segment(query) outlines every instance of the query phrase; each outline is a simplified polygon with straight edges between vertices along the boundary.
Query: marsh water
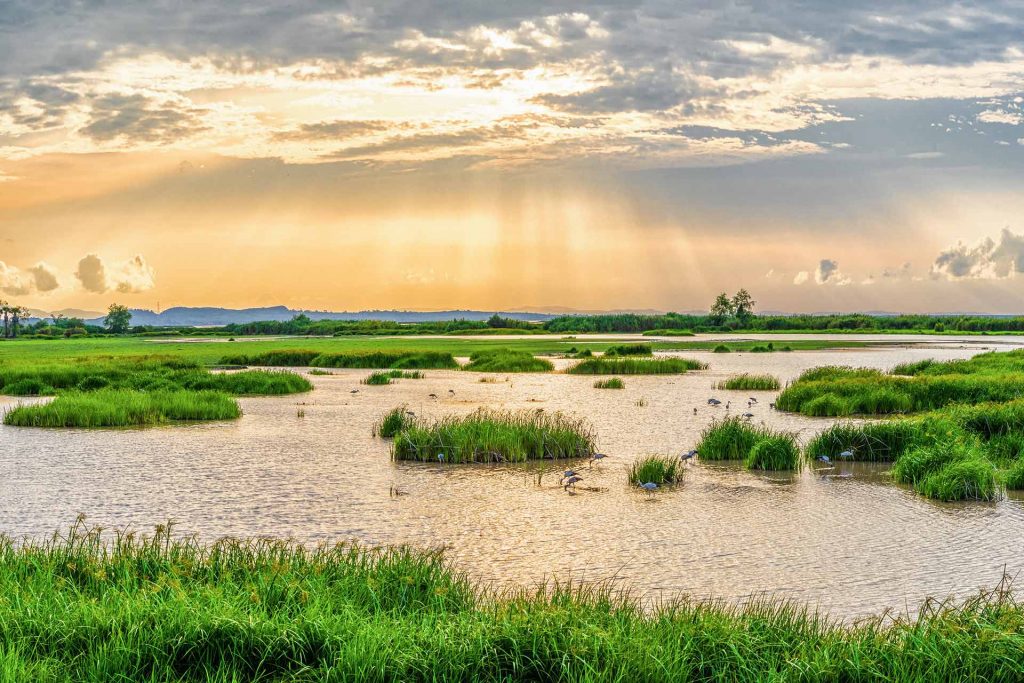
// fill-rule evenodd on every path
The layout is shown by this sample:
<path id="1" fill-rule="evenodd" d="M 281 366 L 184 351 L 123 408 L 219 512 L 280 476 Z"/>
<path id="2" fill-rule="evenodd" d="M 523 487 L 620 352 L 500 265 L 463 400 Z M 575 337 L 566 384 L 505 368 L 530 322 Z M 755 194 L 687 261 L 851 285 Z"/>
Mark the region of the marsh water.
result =
<path id="1" fill-rule="evenodd" d="M 344 540 L 446 547 L 450 558 L 480 583 L 493 586 L 530 585 L 555 577 L 610 582 L 649 597 L 688 595 L 740 601 L 758 593 L 794 599 L 846 620 L 890 609 L 915 611 L 923 598 L 967 594 L 1024 569 L 1024 502 L 1011 498 L 992 504 L 939 504 L 891 483 L 883 466 L 852 463 L 793 475 L 749 472 L 734 464 L 697 463 L 688 467 L 683 484 L 649 496 L 626 485 L 626 469 L 636 457 L 650 453 L 678 453 L 694 446 L 703 427 L 726 410 L 707 406 L 707 397 L 731 400 L 733 413 L 747 412 L 747 397 L 758 398 L 753 420 L 809 437 L 832 421 L 779 413 L 768 408 L 775 392 L 726 392 L 713 389 L 716 381 L 736 372 L 770 372 L 786 382 L 807 368 L 825 364 L 885 367 L 925 358 L 965 358 L 989 348 L 1009 349 L 1024 339 L 941 338 L 925 347 L 902 341 L 887 348 L 763 354 L 686 352 L 710 363 L 710 369 L 681 376 L 626 376 L 624 390 L 594 390 L 592 377 L 561 374 L 493 375 L 453 371 L 427 371 L 424 380 L 399 380 L 389 386 L 360 386 L 366 370 L 334 370 L 330 376 L 310 376 L 316 391 L 300 396 L 242 399 L 244 417 L 233 422 L 128 430 L 47 430 L 0 427 L 0 530 L 10 536 L 40 538 L 65 527 L 81 512 L 94 524 L 150 530 L 155 523 L 176 519 L 178 531 L 210 540 L 226 535 L 291 537 L 304 542 Z M 607 459 L 591 468 L 581 462 L 584 480 L 575 494 L 557 485 L 561 470 L 574 463 L 478 466 L 452 466 L 391 462 L 388 442 L 371 437 L 372 424 L 388 409 L 403 403 L 424 418 L 479 408 L 563 410 L 587 418 Z"/>

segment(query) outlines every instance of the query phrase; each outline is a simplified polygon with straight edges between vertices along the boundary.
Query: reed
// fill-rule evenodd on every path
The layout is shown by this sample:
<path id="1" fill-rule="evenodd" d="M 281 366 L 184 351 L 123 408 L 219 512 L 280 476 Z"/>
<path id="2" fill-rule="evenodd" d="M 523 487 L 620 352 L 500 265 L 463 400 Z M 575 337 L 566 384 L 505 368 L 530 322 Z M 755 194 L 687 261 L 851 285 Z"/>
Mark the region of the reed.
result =
<path id="1" fill-rule="evenodd" d="M 467 371 L 521 373 L 548 372 L 553 370 L 553 364 L 548 360 L 535 357 L 528 352 L 509 349 L 496 349 L 477 352 L 470 356 L 470 362 L 462 368 Z"/>
<path id="2" fill-rule="evenodd" d="M 436 551 L 326 543 L 311 547 L 276 539 L 229 539 L 210 545 L 174 535 L 169 524 L 151 535 L 92 531 L 83 524 L 43 542 L 0 539 L 0 623 L 3 629 L 0 671 L 8 681 L 322 681 L 682 681 L 888 681 L 892 683 L 967 680 L 1000 683 L 1018 680 L 1024 608 L 1006 584 L 960 601 L 928 601 L 915 618 L 891 612 L 845 625 L 790 602 L 761 597 L 738 606 L 718 601 L 663 600 L 652 604 L 604 586 L 564 583 L 498 593 L 480 588 Z"/>
<path id="3" fill-rule="evenodd" d="M 739 417 L 730 417 L 714 421 L 702 431 L 700 439 L 696 448 L 702 460 L 746 460 L 756 443 L 772 435 L 771 431 L 764 427 L 752 424 Z"/>
<path id="4" fill-rule="evenodd" d="M 648 344 L 631 344 L 627 345 L 615 345 L 606 349 L 603 356 L 652 356 L 653 352 L 652 347 Z"/>
<path id="5" fill-rule="evenodd" d="M 570 374 L 597 375 L 629 375 L 652 374 L 682 374 L 692 370 L 700 370 L 708 368 L 706 364 L 695 360 L 679 358 L 656 358 L 650 359 L 625 357 L 607 358 L 602 357 L 585 360 L 571 367 L 566 371 Z"/>
<path id="6" fill-rule="evenodd" d="M 384 438 L 393 438 L 401 431 L 415 424 L 415 417 L 409 413 L 407 405 L 403 404 L 389 411 L 374 425 L 372 435 Z"/>
<path id="7" fill-rule="evenodd" d="M 674 484 L 682 480 L 684 471 L 681 461 L 677 458 L 661 455 L 649 455 L 643 457 L 632 464 L 628 472 L 628 480 L 630 484 L 635 485 L 652 482 L 660 486 Z"/>
<path id="8" fill-rule="evenodd" d="M 365 378 L 361 380 L 361 384 L 368 385 L 387 385 L 391 384 L 391 377 L 388 372 L 378 371 L 379 372 L 374 372 Z"/>
<path id="9" fill-rule="evenodd" d="M 743 390 L 766 391 L 777 390 L 781 387 L 779 380 L 773 376 L 765 374 L 756 374 L 745 373 L 732 376 L 718 383 L 717 388 L 721 390 Z"/>
<path id="10" fill-rule="evenodd" d="M 882 422 L 862 424 L 855 424 L 851 422 L 841 422 L 828 427 L 809 441 L 805 449 L 806 454 L 813 459 L 823 455 L 837 460 L 842 452 L 853 453 L 845 459 L 858 461 L 881 462 L 892 462 L 912 447 L 923 442 L 926 437 L 926 430 L 922 423 L 905 420 L 891 420 Z"/>
<path id="11" fill-rule="evenodd" d="M 593 388 L 604 389 L 624 389 L 624 383 L 620 378 L 615 377 L 607 379 L 594 381 Z"/>
<path id="12" fill-rule="evenodd" d="M 226 394 L 212 391 L 166 391 L 148 392 L 118 389 L 105 389 L 93 392 L 62 394 L 46 404 L 18 406 L 4 414 L 4 424 L 17 427 L 82 428 L 151 426 L 170 422 L 225 420 L 240 418 L 241 411 L 235 400 Z"/>
<path id="13" fill-rule="evenodd" d="M 577 458 L 590 456 L 594 452 L 595 438 L 589 426 L 581 420 L 558 413 L 548 413 L 541 411 L 496 411 L 480 409 L 466 416 L 446 416 L 432 423 L 414 421 L 406 425 L 395 435 L 392 450 L 394 459 L 434 462 L 441 460 L 446 463 L 520 462 L 531 460 Z"/>
<path id="14" fill-rule="evenodd" d="M 745 468 L 753 470 L 788 471 L 800 469 L 802 462 L 799 448 L 794 434 L 782 432 L 763 435 L 753 446 L 744 461 Z"/>

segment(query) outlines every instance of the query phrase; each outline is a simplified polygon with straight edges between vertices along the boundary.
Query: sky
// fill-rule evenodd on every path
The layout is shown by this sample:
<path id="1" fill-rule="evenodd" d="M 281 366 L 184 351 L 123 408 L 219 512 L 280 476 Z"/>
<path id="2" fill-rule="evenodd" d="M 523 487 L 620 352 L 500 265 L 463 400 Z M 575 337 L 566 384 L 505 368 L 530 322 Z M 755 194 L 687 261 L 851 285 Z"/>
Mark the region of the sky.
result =
<path id="1" fill-rule="evenodd" d="M 591 2 L 385 0 L 380 2 L 243 1 L 7 0 L 0 4 L 0 298 L 36 309 L 102 309 L 114 301 L 133 307 L 286 305 L 303 309 L 701 310 L 720 292 L 748 288 L 762 311 L 1024 312 L 1024 0 L 973 2 L 618 0 Z"/>

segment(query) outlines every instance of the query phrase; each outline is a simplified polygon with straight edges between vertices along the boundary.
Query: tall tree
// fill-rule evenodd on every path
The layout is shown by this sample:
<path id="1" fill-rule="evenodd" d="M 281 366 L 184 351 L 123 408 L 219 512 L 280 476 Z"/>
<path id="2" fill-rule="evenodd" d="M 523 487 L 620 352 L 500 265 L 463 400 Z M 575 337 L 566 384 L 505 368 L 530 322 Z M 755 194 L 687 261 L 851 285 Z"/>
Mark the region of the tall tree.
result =
<path id="1" fill-rule="evenodd" d="M 109 306 L 107 316 L 105 317 L 104 324 L 108 331 L 114 334 L 123 334 L 127 332 L 129 328 L 132 315 L 126 306 L 114 303 Z"/>
<path id="2" fill-rule="evenodd" d="M 723 291 L 716 298 L 710 309 L 710 316 L 716 325 L 720 325 L 729 317 L 734 313 L 733 302 Z"/>
<path id="3" fill-rule="evenodd" d="M 731 302 L 733 312 L 741 321 L 746 322 L 752 317 L 755 304 L 756 304 L 749 292 L 745 289 L 740 289 L 734 296 Z"/>

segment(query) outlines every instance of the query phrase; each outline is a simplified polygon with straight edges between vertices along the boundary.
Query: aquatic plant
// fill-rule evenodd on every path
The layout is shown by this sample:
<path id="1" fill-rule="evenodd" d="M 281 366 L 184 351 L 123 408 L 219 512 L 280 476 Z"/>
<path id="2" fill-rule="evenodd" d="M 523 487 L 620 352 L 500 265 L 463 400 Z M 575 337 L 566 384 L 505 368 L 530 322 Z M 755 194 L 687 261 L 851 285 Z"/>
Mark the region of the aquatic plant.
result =
<path id="1" fill-rule="evenodd" d="M 558 413 L 548 413 L 540 410 L 512 412 L 480 409 L 466 416 L 446 416 L 432 423 L 416 421 L 406 425 L 395 435 L 392 450 L 394 459 L 436 462 L 440 459 L 447 463 L 506 462 L 519 462 L 538 459 L 556 459 L 586 457 L 593 453 L 595 441 L 592 431 L 584 421 Z"/>
<path id="2" fill-rule="evenodd" d="M 1024 459 L 1020 459 L 1015 462 L 1005 473 L 1003 481 L 1006 488 L 1012 490 L 1024 490 Z"/>
<path id="3" fill-rule="evenodd" d="M 201 421 L 237 419 L 242 413 L 235 400 L 226 394 L 212 391 L 163 391 L 149 392 L 119 389 L 103 389 L 91 392 L 73 392 L 60 395 L 48 403 L 36 405 L 20 405 L 4 414 L 4 424 L 17 427 L 84 428 L 149 426 L 175 421 Z"/>
<path id="4" fill-rule="evenodd" d="M 730 347 L 724 344 L 717 344 L 713 349 L 713 353 L 730 353 L 731 351 Z"/>
<path id="5" fill-rule="evenodd" d="M 943 501 L 959 501 L 963 500 L 990 501 L 1000 498 L 1002 492 L 996 474 L 996 469 L 991 461 L 980 455 L 955 460 L 927 475 L 915 485 L 915 489 L 927 497 Z"/>
<path id="6" fill-rule="evenodd" d="M 718 383 L 717 388 L 721 390 L 777 390 L 781 387 L 779 380 L 773 376 L 765 374 L 757 374 L 744 373 L 732 376 Z"/>
<path id="7" fill-rule="evenodd" d="M 677 483 L 683 478 L 684 469 L 680 460 L 674 457 L 662 455 L 646 455 L 632 464 L 628 472 L 628 482 L 634 485 L 652 482 L 660 486 Z"/>
<path id="8" fill-rule="evenodd" d="M 841 453 L 851 453 L 843 459 L 860 461 L 881 462 L 892 462 L 912 447 L 923 442 L 927 435 L 927 428 L 923 422 L 906 420 L 891 420 L 887 421 L 859 424 L 848 422 L 837 423 L 825 429 L 810 440 L 805 449 L 809 458 L 813 459 L 823 455 L 833 459 L 838 459 Z"/>
<path id="9" fill-rule="evenodd" d="M 653 352 L 652 347 L 648 344 L 624 344 L 622 345 L 615 345 L 605 349 L 604 356 L 652 356 Z"/>
<path id="10" fill-rule="evenodd" d="M 366 385 L 389 385 L 391 382 L 391 375 L 387 372 L 380 371 L 372 373 L 361 381 L 360 383 Z"/>
<path id="11" fill-rule="evenodd" d="M 745 460 L 748 456 L 756 443 L 772 434 L 768 429 L 762 426 L 755 425 L 740 417 L 728 417 L 723 419 L 714 421 L 703 430 L 696 448 L 702 460 Z"/>
<path id="12" fill-rule="evenodd" d="M 682 374 L 692 370 L 706 369 L 707 365 L 699 361 L 688 359 L 669 357 L 647 359 L 643 358 L 606 358 L 602 357 L 588 359 L 571 367 L 566 371 L 570 374 L 597 375 L 675 374 Z"/>
<path id="13" fill-rule="evenodd" d="M 88 529 L 83 524 L 43 541 L 0 539 L 0 621 L 4 630 L 0 667 L 7 681 L 167 681 L 189 679 L 212 681 L 428 680 L 439 681 L 777 681 L 803 680 L 916 682 L 961 680 L 1007 682 L 1017 680 L 1024 608 L 1006 584 L 961 601 L 929 601 L 914 618 L 897 611 L 848 624 L 790 602 L 762 597 L 736 605 L 719 601 L 662 600 L 651 604 L 607 586 L 567 583 L 496 593 L 476 585 L 437 551 L 327 543 L 314 546 L 267 538 L 226 539 L 210 545 L 176 535 L 168 524 L 154 534 L 114 533 Z"/>
<path id="14" fill-rule="evenodd" d="M 495 349 L 473 353 L 470 357 L 470 362 L 462 368 L 467 371 L 488 372 L 548 372 L 553 370 L 553 364 L 548 360 L 535 357 L 528 352 L 510 349 Z"/>
<path id="15" fill-rule="evenodd" d="M 782 432 L 776 432 L 763 435 L 753 446 L 744 461 L 746 469 L 780 471 L 799 470 L 802 462 L 799 447 L 794 434 Z"/>
<path id="16" fill-rule="evenodd" d="M 372 435 L 384 438 L 394 438 L 399 432 L 415 423 L 415 417 L 409 413 L 407 405 L 403 404 L 389 411 L 374 425 Z"/>
<path id="17" fill-rule="evenodd" d="M 624 389 L 624 383 L 620 378 L 614 377 L 608 379 L 595 381 L 593 385 L 594 388 L 603 389 Z"/>

